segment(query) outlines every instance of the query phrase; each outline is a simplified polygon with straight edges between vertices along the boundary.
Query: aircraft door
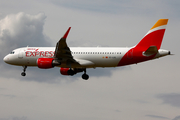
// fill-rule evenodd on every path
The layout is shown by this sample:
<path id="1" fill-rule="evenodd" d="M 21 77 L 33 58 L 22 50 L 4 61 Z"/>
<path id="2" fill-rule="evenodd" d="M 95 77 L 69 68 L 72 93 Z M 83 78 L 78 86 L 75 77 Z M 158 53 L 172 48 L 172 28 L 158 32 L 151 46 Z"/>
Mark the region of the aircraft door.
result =
<path id="1" fill-rule="evenodd" d="M 20 50 L 18 56 L 19 59 L 22 59 L 23 57 L 23 50 Z"/>

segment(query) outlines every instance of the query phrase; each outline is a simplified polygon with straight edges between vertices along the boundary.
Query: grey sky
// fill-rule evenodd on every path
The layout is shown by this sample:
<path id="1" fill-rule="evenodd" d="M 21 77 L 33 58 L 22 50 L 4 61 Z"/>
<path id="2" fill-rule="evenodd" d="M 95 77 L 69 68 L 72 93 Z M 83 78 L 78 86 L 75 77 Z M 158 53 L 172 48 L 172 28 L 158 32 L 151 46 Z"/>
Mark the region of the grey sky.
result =
<path id="1" fill-rule="evenodd" d="M 159 119 L 170 120 L 169 118 L 161 116 L 151 115 L 145 115 L 148 117 L 155 118 Z"/>
<path id="2" fill-rule="evenodd" d="M 180 101 L 179 103 L 180 99 L 180 94 L 178 93 L 173 93 L 169 94 L 161 94 L 157 95 L 157 99 L 158 98 L 162 99 L 164 104 L 170 104 L 172 106 L 176 107 L 180 107 Z"/>
<path id="3" fill-rule="evenodd" d="M 34 1 L 36 0 L 26 1 L 21 0 L 13 1 L 0 1 L 0 4 L 0 96 L 0 120 L 60 120 L 114 120 L 120 119 L 133 120 L 147 120 L 166 119 L 179 120 L 180 113 L 179 100 L 180 88 L 179 90 L 180 78 L 179 72 L 180 70 L 179 40 L 180 14 L 179 1 L 175 0 L 171 1 L 167 0 L 150 1 L 136 0 L 137 1 L 129 0 L 124 1 L 118 0 L 93 0 L 89 1 L 83 0 L 54 0 L 50 1 L 44 0 Z M 169 21 L 161 48 L 169 50 L 176 55 L 166 57 L 159 59 L 125 67 L 113 68 L 100 68 L 87 70 L 91 78 L 87 81 L 81 80 L 81 73 L 73 77 L 60 75 L 59 68 L 55 68 L 47 70 L 42 70 L 35 67 L 27 68 L 27 77 L 21 77 L 22 67 L 8 65 L 3 62 L 2 58 L 12 50 L 18 47 L 35 46 L 55 46 L 57 42 L 71 25 L 72 28 L 68 37 L 67 42 L 69 46 L 117 46 L 121 47 L 132 46 L 138 43 L 141 39 L 159 18 L 168 18 Z"/>

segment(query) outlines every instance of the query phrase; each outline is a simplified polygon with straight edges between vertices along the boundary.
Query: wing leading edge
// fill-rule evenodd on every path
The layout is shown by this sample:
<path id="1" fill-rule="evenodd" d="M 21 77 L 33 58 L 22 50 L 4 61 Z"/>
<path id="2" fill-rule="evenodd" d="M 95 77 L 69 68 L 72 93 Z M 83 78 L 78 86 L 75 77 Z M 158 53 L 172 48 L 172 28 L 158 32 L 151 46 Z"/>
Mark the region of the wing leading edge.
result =
<path id="1" fill-rule="evenodd" d="M 64 63 L 68 66 L 71 67 L 72 64 L 77 64 L 79 63 L 75 60 L 74 60 L 69 47 L 68 46 L 66 42 L 66 39 L 68 35 L 71 28 L 70 26 L 69 28 L 61 39 L 57 42 L 55 50 L 54 58 L 57 60 L 59 60 L 62 62 L 60 63 Z"/>

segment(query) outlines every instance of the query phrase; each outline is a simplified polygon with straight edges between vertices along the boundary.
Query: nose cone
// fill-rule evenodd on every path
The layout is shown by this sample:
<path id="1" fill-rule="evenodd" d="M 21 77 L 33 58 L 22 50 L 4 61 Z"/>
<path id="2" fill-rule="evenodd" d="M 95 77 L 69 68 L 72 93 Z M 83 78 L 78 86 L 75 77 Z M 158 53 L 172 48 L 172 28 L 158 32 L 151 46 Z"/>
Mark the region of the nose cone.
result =
<path id="1" fill-rule="evenodd" d="M 6 55 L 3 59 L 5 63 L 12 65 L 22 65 L 23 61 L 22 59 L 18 59 L 18 56 L 17 55 L 13 55 L 10 54 Z"/>
<path id="2" fill-rule="evenodd" d="M 11 55 L 7 55 L 3 58 L 4 62 L 6 62 L 8 64 L 13 64 L 13 60 L 14 61 Z"/>
<path id="3" fill-rule="evenodd" d="M 6 55 L 3 59 L 4 62 L 9 63 L 9 57 L 7 56 Z"/>

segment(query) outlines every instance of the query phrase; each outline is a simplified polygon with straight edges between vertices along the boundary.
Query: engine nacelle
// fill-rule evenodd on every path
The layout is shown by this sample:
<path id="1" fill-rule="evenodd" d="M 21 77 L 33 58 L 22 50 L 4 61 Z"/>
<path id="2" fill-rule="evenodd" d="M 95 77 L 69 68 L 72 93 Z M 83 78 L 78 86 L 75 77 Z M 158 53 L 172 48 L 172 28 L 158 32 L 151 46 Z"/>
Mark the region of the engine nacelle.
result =
<path id="1" fill-rule="evenodd" d="M 53 68 L 55 66 L 60 65 L 60 62 L 59 62 L 53 58 L 39 58 L 37 61 L 37 63 L 38 67 L 42 69 L 46 69 Z"/>
<path id="2" fill-rule="evenodd" d="M 60 73 L 63 75 L 73 75 L 80 72 L 83 72 L 85 70 L 82 68 L 76 68 L 72 69 L 68 68 L 60 68 Z"/>
<path id="3" fill-rule="evenodd" d="M 69 75 L 68 72 L 70 69 L 71 68 L 60 68 L 60 73 L 63 75 Z"/>

